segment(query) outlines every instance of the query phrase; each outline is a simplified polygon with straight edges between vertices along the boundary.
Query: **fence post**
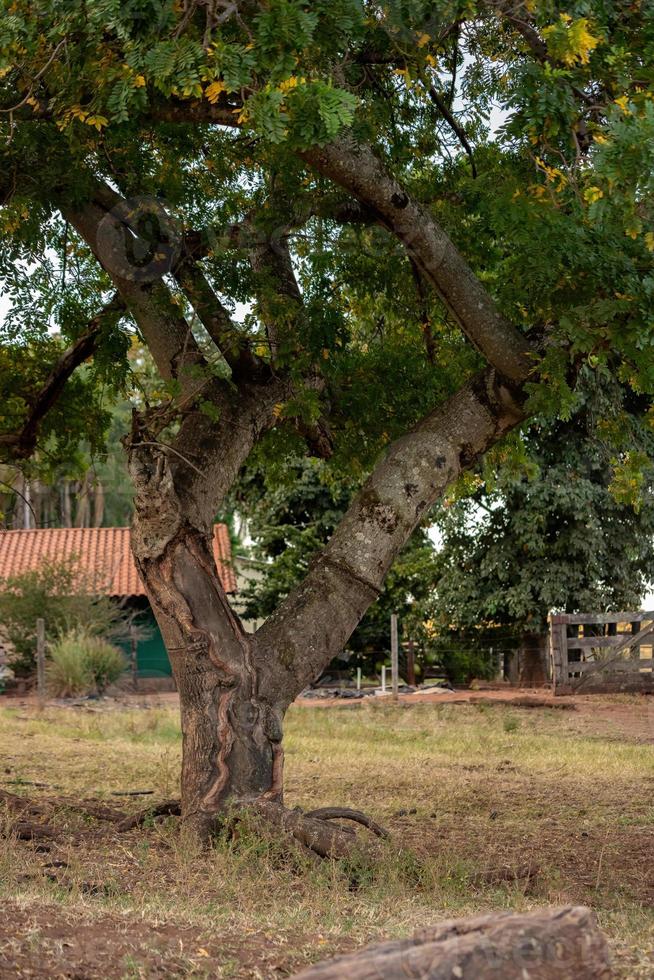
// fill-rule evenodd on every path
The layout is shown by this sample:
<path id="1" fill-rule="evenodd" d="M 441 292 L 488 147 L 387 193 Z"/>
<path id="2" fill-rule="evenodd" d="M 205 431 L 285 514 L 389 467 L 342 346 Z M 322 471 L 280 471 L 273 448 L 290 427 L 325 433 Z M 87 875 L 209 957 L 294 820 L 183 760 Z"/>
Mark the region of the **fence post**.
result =
<path id="1" fill-rule="evenodd" d="M 37 692 L 38 698 L 41 703 L 45 700 L 46 695 L 45 672 L 45 623 L 43 618 L 37 618 L 36 623 L 36 655 L 37 677 Z"/>
<path id="2" fill-rule="evenodd" d="M 396 614 L 391 614 L 391 661 L 392 683 L 392 689 L 393 699 L 397 701 L 398 695 L 398 622 Z"/>

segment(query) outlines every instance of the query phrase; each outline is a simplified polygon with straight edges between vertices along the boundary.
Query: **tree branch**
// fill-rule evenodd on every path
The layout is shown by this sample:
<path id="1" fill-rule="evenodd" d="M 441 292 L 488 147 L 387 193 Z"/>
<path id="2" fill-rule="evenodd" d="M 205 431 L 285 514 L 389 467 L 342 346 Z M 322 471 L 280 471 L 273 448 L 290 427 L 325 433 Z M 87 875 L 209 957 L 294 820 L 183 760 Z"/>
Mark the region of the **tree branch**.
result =
<path id="1" fill-rule="evenodd" d="M 525 336 L 500 314 L 492 298 L 465 261 L 446 233 L 423 207 L 411 198 L 404 188 L 386 169 L 369 146 L 357 142 L 348 134 L 327 145 L 302 152 L 301 156 L 313 167 L 348 190 L 352 195 L 377 214 L 379 221 L 401 240 L 425 278 L 430 281 L 468 338 L 494 368 L 513 381 L 522 381 L 528 376 L 533 365 L 530 345 Z"/>
<path id="2" fill-rule="evenodd" d="M 341 650 L 371 602 L 376 598 L 387 572 L 407 538 L 445 489 L 492 445 L 524 419 L 523 397 L 518 387 L 505 383 L 493 369 L 488 369 L 468 382 L 453 396 L 392 445 L 349 508 L 322 553 L 315 560 L 302 583 L 294 589 L 257 633 L 257 654 L 271 703 L 283 709 L 317 675 L 337 652 Z"/>
<path id="3" fill-rule="evenodd" d="M 134 318 L 151 352 L 161 376 L 166 380 L 176 379 L 180 385 L 180 397 L 187 402 L 196 398 L 208 382 L 197 378 L 197 366 L 207 366 L 188 324 L 174 303 L 167 288 L 161 280 L 161 273 L 169 270 L 156 268 L 146 274 L 133 260 L 128 250 L 134 241 L 120 217 L 106 211 L 98 204 L 87 202 L 74 207 L 63 203 L 59 205 L 62 214 L 88 246 L 98 261 L 108 273 L 117 291 Z"/>
<path id="4" fill-rule="evenodd" d="M 233 322 L 229 313 L 216 294 L 200 266 L 191 258 L 178 263 L 173 272 L 174 277 L 192 305 L 196 314 L 232 371 L 232 379 L 236 382 L 243 380 L 253 381 L 270 379 L 270 370 L 268 365 L 251 351 L 247 340 Z"/>
<path id="5" fill-rule="evenodd" d="M 547 46 L 539 34 L 534 25 L 526 3 L 522 0 L 500 0 L 496 5 L 499 12 L 517 31 L 523 38 L 538 61 L 542 63 L 549 60 Z"/>
<path id="6" fill-rule="evenodd" d="M 428 89 L 429 96 L 456 136 L 470 160 L 472 175 L 476 180 L 477 173 L 473 150 L 469 142 L 465 131 L 460 125 L 449 108 L 446 102 L 439 94 L 434 86 L 430 85 Z"/>
<path id="7" fill-rule="evenodd" d="M 99 337 L 106 322 L 112 315 L 124 309 L 124 305 L 118 296 L 114 296 L 96 315 L 89 323 L 88 327 L 72 345 L 62 354 L 33 400 L 27 417 L 20 432 L 0 436 L 0 446 L 10 453 L 12 459 L 25 459 L 32 455 L 36 447 L 40 425 L 61 394 L 68 380 L 76 369 L 96 352 Z"/>

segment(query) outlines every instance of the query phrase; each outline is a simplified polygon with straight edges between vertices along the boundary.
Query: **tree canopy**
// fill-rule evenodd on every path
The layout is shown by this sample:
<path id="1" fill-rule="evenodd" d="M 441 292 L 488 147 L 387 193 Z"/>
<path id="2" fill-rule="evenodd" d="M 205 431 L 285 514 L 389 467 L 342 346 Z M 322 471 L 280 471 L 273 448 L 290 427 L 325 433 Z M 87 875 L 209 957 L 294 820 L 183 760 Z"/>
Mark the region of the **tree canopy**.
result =
<path id="1" fill-rule="evenodd" d="M 3 342 L 3 447 L 25 457 L 37 433 L 51 454 L 65 454 L 79 436 L 99 439 L 107 422 L 106 399 L 128 382 L 129 331 L 143 328 L 123 297 L 111 302 L 112 276 L 128 266 L 136 279 L 151 284 L 165 271 L 170 279 L 157 302 L 194 322 L 199 349 L 217 337 L 221 346 L 187 356 L 188 385 L 175 371 L 165 371 L 158 400 L 173 418 L 184 388 L 206 385 L 201 411 L 218 412 L 207 388 L 239 368 L 274 359 L 293 378 L 293 391 L 279 394 L 277 420 L 304 431 L 329 414 L 329 438 L 350 465 L 366 468 L 384 445 L 472 374 L 482 361 L 456 328 L 457 297 L 435 294 L 417 244 L 404 252 L 383 230 L 384 215 L 356 201 L 356 172 L 334 188 L 332 155 L 338 140 L 347 167 L 346 140 L 374 146 L 377 160 L 442 224 L 498 304 L 495 327 L 510 320 L 518 331 L 548 338 L 543 364 L 528 386 L 534 408 L 568 412 L 574 400 L 571 366 L 584 359 L 600 372 L 607 367 L 639 390 L 651 391 L 652 260 L 653 14 L 648 4 L 393 2 L 383 5 L 352 0 L 308 4 L 293 0 L 245 4 L 103 0 L 98 3 L 6 0 L 0 35 L 0 126 L 3 130 L 0 273 L 9 302 Z M 47 413 L 37 403 L 64 343 L 93 356 L 90 368 L 69 374 Z M 290 242 L 296 282 L 280 289 L 261 242 Z M 70 211 L 86 194 L 95 199 L 101 231 L 91 246 Z M 117 243 L 116 222 L 142 232 L 141 252 Z M 208 289 L 221 299 L 220 317 L 208 315 Z M 491 132 L 488 116 L 495 106 L 502 113 L 499 131 Z M 484 351 L 488 342 L 466 327 L 473 345 Z M 249 304 L 240 322 L 229 315 Z M 188 256 L 202 259 L 189 272 Z"/>

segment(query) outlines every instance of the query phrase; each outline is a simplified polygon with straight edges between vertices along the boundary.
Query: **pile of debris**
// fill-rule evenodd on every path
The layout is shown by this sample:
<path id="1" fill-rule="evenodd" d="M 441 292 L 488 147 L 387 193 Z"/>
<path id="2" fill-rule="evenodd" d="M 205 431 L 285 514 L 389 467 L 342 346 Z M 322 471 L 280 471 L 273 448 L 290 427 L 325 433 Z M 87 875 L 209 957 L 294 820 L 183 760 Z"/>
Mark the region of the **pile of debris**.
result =
<path id="1" fill-rule="evenodd" d="M 359 689 L 348 687 L 316 686 L 318 687 L 308 687 L 300 694 L 300 699 L 361 699 L 373 696 L 379 697 L 392 696 L 392 691 L 390 687 L 367 687 Z M 449 685 L 426 685 L 412 686 L 401 683 L 398 687 L 398 696 L 413 694 L 419 691 L 426 691 L 445 694 L 451 693 L 455 690 Z"/>

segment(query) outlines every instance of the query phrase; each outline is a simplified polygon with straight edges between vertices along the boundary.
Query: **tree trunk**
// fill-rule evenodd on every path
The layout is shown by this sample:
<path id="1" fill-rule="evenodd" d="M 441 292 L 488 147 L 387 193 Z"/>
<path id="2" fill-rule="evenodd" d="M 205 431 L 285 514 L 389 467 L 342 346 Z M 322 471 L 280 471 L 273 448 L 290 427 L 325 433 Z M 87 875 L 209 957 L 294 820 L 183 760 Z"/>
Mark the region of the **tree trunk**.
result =
<path id="1" fill-rule="evenodd" d="M 255 637 L 247 634 L 229 605 L 216 568 L 212 548 L 213 528 L 210 522 L 200 529 L 185 516 L 185 506 L 171 489 L 166 462 L 155 469 L 132 467 L 137 489 L 132 537 L 134 555 L 165 641 L 180 698 L 183 750 L 181 790 L 183 820 L 205 838 L 219 814 L 232 804 L 250 804 L 259 800 L 282 802 L 282 715 L 268 704 L 259 688 L 259 675 L 254 662 Z"/>
<path id="2" fill-rule="evenodd" d="M 229 607 L 212 555 L 212 535 L 184 524 L 168 542 L 159 557 L 142 558 L 139 564 L 165 640 L 180 697 L 183 744 L 182 784 L 183 818 L 204 836 L 217 816 L 229 804 L 241 804 L 264 800 L 281 802 L 283 761 L 281 715 L 277 715 L 260 695 L 257 671 L 253 661 L 254 638 L 248 635 Z"/>
<path id="3" fill-rule="evenodd" d="M 144 430 L 144 421 L 136 418 L 129 450 L 129 469 L 135 489 L 132 549 L 165 642 L 180 696 L 183 735 L 182 816 L 205 837 L 216 817 L 230 805 L 282 800 L 282 721 L 285 711 L 299 693 L 342 648 L 381 588 L 386 572 L 422 516 L 460 472 L 522 418 L 523 408 L 512 387 L 490 370 L 479 375 L 389 448 L 306 576 L 255 635 L 247 634 L 228 602 L 217 573 L 212 550 L 212 520 L 216 505 L 210 480 L 180 452 L 171 453 Z M 245 458 L 247 446 L 238 449 L 232 426 L 226 429 L 225 452 Z M 189 438 L 179 443 L 186 450 L 193 434 L 189 418 Z M 241 423 L 240 431 L 248 434 L 252 430 Z"/>

